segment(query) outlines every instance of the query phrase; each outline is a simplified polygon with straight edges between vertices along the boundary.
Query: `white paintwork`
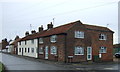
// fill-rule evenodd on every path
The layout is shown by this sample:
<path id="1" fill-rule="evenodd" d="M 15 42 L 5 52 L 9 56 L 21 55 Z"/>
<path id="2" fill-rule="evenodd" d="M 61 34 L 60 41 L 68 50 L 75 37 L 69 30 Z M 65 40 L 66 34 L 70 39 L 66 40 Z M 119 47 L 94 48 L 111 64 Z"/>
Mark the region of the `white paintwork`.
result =
<path id="1" fill-rule="evenodd" d="M 92 60 L 92 47 L 87 47 L 87 60 Z"/>
<path id="2" fill-rule="evenodd" d="M 13 53 L 14 51 L 14 45 L 9 45 L 8 49 L 8 53 Z"/>
<path id="3" fill-rule="evenodd" d="M 45 59 L 48 59 L 48 46 L 46 46 L 45 49 Z"/>
<path id="4" fill-rule="evenodd" d="M 26 40 L 26 44 L 25 46 L 25 41 L 21 41 L 21 45 L 20 46 L 18 41 L 18 55 L 22 55 L 22 47 L 23 49 L 23 55 L 26 56 L 38 58 L 37 47 L 38 49 L 38 39 L 34 39 L 34 44 L 30 41 L 32 40 Z M 34 48 L 34 53 L 31 52 L 31 48 Z M 21 52 L 19 52 L 19 48 L 21 48 Z M 29 49 L 29 54 L 28 51 L 28 47 Z M 25 53 L 25 49 L 26 47 L 26 51 Z"/>

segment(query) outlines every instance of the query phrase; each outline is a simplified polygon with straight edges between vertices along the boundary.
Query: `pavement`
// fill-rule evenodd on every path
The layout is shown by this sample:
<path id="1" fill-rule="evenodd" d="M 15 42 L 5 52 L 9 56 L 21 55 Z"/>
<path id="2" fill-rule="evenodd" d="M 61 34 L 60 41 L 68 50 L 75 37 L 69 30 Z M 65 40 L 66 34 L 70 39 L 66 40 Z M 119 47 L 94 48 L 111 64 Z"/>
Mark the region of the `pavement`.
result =
<path id="1" fill-rule="evenodd" d="M 67 71 L 70 70 L 70 71 L 72 70 L 77 71 L 81 71 L 86 72 L 84 71 L 91 72 L 97 72 L 95 71 L 104 72 L 104 71 L 107 72 L 105 71 L 112 72 L 120 72 L 120 59 L 118 58 L 114 58 L 114 62 L 105 62 L 97 63 L 91 62 L 87 63 L 89 62 L 75 63 L 65 63 L 52 61 L 37 59 L 29 57 L 15 55 L 13 54 L 6 54 L 2 53 L 1 56 L 2 54 L 2 61 L 5 66 L 6 66 L 6 70 L 55 70 L 53 71 L 58 70 L 63 70 Z"/>

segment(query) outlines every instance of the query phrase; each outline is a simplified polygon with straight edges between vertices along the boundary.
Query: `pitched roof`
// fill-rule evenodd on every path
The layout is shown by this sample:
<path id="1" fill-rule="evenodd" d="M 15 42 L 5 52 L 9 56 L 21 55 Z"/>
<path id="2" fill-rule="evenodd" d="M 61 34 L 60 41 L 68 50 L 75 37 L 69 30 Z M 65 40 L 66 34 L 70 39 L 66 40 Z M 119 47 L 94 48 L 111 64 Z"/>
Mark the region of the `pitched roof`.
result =
<path id="1" fill-rule="evenodd" d="M 45 31 L 38 32 L 34 34 L 29 35 L 22 38 L 21 41 L 33 39 L 41 37 L 53 35 L 57 34 L 66 33 L 66 31 L 68 31 L 71 27 L 77 23 L 82 23 L 80 21 L 76 21 L 74 22 L 73 22 L 63 25 L 53 28 L 49 30 L 43 30 Z M 86 28 L 96 30 L 108 31 L 112 31 L 111 30 L 105 27 L 96 26 L 92 25 L 82 24 L 85 25 Z"/>
<path id="2" fill-rule="evenodd" d="M 21 38 L 17 39 L 10 44 L 10 45 L 14 45 L 15 44 L 21 40 Z"/>
<path id="3" fill-rule="evenodd" d="M 114 32 L 109 29 L 110 28 L 100 26 L 92 25 L 84 24 L 87 29 L 96 30 L 105 31 L 109 31 Z"/>

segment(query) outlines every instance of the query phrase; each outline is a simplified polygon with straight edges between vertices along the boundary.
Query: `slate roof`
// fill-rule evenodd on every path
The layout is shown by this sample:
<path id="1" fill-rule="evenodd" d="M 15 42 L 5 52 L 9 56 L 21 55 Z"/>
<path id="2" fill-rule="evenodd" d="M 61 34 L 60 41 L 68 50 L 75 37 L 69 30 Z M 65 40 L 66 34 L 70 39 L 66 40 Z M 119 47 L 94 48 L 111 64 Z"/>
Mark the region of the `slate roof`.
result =
<path id="1" fill-rule="evenodd" d="M 68 31 L 71 27 L 77 23 L 82 23 L 80 21 L 77 21 L 73 22 L 63 25 L 53 28 L 49 30 L 45 30 L 41 32 L 37 32 L 37 33 L 26 36 L 21 39 L 21 41 L 27 40 L 34 39 L 41 37 L 53 35 L 57 34 L 66 33 L 66 31 Z M 109 29 L 110 28 L 98 26 L 93 25 L 84 24 L 82 25 L 86 25 L 84 26 L 88 29 L 95 30 L 108 31 L 109 31 L 114 32 Z"/>

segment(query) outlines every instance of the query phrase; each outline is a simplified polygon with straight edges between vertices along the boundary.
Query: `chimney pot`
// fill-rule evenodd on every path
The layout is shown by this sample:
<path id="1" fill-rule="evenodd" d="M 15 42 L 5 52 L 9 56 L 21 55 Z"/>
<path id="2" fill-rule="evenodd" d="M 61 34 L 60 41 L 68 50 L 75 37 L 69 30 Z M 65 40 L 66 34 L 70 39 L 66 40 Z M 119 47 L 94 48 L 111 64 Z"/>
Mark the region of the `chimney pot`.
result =
<path id="1" fill-rule="evenodd" d="M 53 26 L 52 21 L 51 23 L 47 25 L 48 30 L 49 29 L 53 28 Z"/>
<path id="2" fill-rule="evenodd" d="M 29 34 L 29 32 L 27 30 L 25 34 L 27 37 Z"/>
<path id="3" fill-rule="evenodd" d="M 39 30 L 38 28 L 39 32 L 43 31 L 43 25 L 40 26 L 42 27 L 39 27 Z"/>

